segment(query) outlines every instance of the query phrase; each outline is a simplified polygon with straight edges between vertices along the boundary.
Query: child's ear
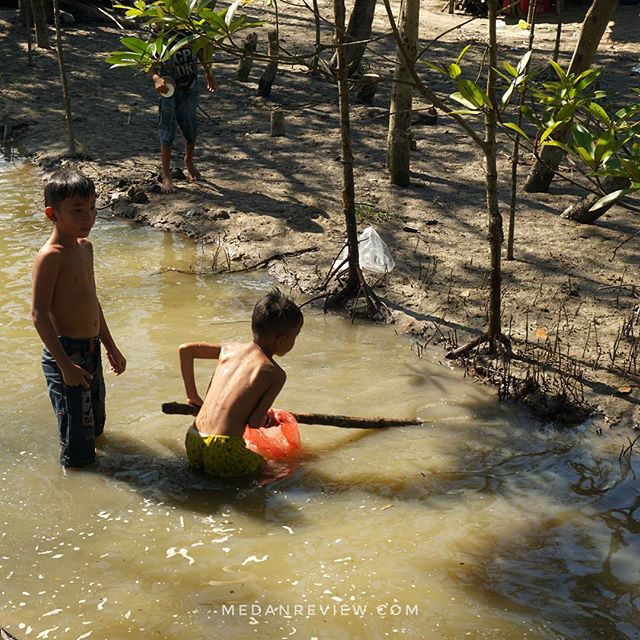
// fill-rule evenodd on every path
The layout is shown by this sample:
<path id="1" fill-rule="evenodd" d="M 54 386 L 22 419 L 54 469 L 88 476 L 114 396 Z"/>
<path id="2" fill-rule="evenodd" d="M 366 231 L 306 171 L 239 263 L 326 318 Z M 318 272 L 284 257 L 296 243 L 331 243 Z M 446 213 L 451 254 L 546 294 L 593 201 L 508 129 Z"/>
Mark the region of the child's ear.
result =
<path id="1" fill-rule="evenodd" d="M 44 211 L 47 218 L 53 221 L 55 221 L 56 220 L 54 207 L 50 206 L 46 206 Z"/>

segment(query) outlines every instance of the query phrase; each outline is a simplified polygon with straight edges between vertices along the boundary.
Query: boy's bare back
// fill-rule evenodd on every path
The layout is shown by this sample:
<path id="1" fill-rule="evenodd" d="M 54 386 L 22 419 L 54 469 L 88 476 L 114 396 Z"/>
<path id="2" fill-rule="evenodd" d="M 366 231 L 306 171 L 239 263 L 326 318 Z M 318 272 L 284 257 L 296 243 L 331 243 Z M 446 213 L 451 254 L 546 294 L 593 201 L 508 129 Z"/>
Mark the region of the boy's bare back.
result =
<path id="1" fill-rule="evenodd" d="M 201 433 L 242 437 L 246 425 L 260 426 L 273 401 L 282 388 L 286 379 L 286 374 L 280 366 L 264 353 L 262 349 L 254 342 L 249 343 L 231 343 L 221 345 L 218 364 L 200 411 L 196 419 L 196 427 Z"/>

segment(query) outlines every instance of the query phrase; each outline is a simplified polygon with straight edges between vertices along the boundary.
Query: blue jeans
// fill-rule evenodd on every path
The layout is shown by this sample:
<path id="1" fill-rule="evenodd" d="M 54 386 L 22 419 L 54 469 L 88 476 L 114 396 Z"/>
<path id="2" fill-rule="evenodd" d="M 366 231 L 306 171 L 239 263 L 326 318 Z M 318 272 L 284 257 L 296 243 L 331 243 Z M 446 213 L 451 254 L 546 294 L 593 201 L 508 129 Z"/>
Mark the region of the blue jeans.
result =
<path id="1" fill-rule="evenodd" d="M 197 127 L 196 114 L 198 101 L 197 84 L 195 83 L 187 89 L 176 88 L 174 94 L 168 98 L 160 98 L 159 111 L 159 127 L 161 144 L 172 145 L 175 137 L 176 125 L 179 126 L 187 143 L 194 144 L 197 137 Z"/>
<path id="2" fill-rule="evenodd" d="M 43 350 L 42 365 L 52 405 L 58 421 L 61 449 L 60 463 L 66 467 L 80 467 L 94 462 L 96 457 L 95 450 L 95 438 L 103 432 L 105 421 L 105 388 L 102 368 L 100 342 L 98 338 L 86 339 L 76 339 L 61 337 L 60 341 L 65 351 L 74 364 L 78 365 L 93 375 L 89 390 L 79 386 L 69 386 L 65 384 L 60 370 L 54 358 L 46 348 Z"/>

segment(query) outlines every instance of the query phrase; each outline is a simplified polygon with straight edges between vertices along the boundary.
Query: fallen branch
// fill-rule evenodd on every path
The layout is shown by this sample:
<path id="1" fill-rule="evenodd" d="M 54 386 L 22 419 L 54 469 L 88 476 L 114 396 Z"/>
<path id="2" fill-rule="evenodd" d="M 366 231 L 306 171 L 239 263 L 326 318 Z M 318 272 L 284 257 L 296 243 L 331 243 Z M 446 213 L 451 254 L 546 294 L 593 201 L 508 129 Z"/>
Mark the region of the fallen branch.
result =
<path id="1" fill-rule="evenodd" d="M 267 265 L 270 261 L 277 260 L 288 257 L 298 256 L 310 252 L 318 251 L 318 247 L 308 247 L 301 249 L 276 253 L 268 257 L 250 265 L 237 269 L 225 271 L 219 271 L 220 274 L 235 273 L 250 271 Z"/>
<path id="2" fill-rule="evenodd" d="M 298 413 L 292 412 L 292 414 L 299 423 L 308 424 L 324 425 L 348 428 L 380 428 L 417 425 L 423 422 L 416 419 L 399 419 L 375 417 L 369 418 L 327 414 L 307 413 Z M 166 414 L 185 415 L 196 416 L 200 408 L 186 403 L 174 402 L 162 403 L 162 412 Z"/>

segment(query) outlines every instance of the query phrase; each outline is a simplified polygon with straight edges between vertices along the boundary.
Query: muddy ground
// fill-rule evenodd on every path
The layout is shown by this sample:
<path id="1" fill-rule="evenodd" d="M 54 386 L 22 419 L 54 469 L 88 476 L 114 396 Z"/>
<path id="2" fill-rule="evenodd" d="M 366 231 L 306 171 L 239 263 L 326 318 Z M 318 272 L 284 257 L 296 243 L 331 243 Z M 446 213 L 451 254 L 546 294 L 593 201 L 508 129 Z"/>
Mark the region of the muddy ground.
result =
<path id="1" fill-rule="evenodd" d="M 256 98 L 256 85 L 265 63 L 256 63 L 247 84 L 235 79 L 236 60 L 219 55 L 216 59 L 217 92 L 212 96 L 201 90 L 197 163 L 205 179 L 192 185 L 177 173 L 175 194 L 160 194 L 156 95 L 148 77 L 128 69 L 109 70 L 104 54 L 119 47 L 120 29 L 112 22 L 79 22 L 65 29 L 64 44 L 73 107 L 75 134 L 85 158 L 78 163 L 97 182 L 100 205 L 143 223 L 186 234 L 208 244 L 217 269 L 241 269 L 287 251 L 300 254 L 265 261 L 270 272 L 302 299 L 316 293 L 345 239 L 341 206 L 341 164 L 335 87 L 296 66 L 281 67 L 270 99 Z M 605 424 L 640 425 L 640 372 L 637 361 L 640 324 L 639 237 L 630 237 L 640 229 L 637 213 L 618 206 L 592 226 L 563 221 L 559 213 L 583 193 L 574 185 L 556 180 L 547 194 L 519 194 L 517 209 L 515 260 L 504 262 L 503 322 L 517 352 L 533 359 L 515 362 L 508 372 L 565 392 L 605 416 Z M 373 223 L 396 260 L 395 270 L 376 286 L 376 293 L 393 309 L 398 331 L 412 332 L 418 345 L 458 346 L 482 333 L 486 323 L 489 259 L 481 155 L 455 123 L 440 114 L 435 127 L 415 116 L 411 187 L 392 187 L 386 172 L 386 131 L 393 62 L 392 40 L 380 38 L 365 57 L 366 70 L 382 75 L 380 90 L 371 105 L 353 104 L 352 115 L 359 228 Z M 15 11 L 0 10 L 0 116 L 7 139 L 13 139 L 47 170 L 65 155 L 67 138 L 54 51 L 34 50 L 33 65 L 28 65 L 24 32 L 14 27 Z M 617 101 L 640 77 L 632 68 L 640 63 L 638 6 L 620 6 L 601 43 L 597 63 L 606 67 L 600 83 Z M 467 58 L 474 75 L 482 60 L 487 22 L 441 11 L 443 1 L 422 2 L 420 46 L 458 25 L 430 47 L 432 61 L 452 61 L 468 41 L 476 44 Z M 294 2 L 281 5 L 280 26 L 284 46 L 290 51 L 306 49 L 313 40 L 313 24 L 305 7 Z M 525 50 L 528 34 L 511 18 L 499 26 L 500 55 L 515 64 Z M 569 60 L 587 4 L 572 3 L 566 8 L 560 60 Z M 548 59 L 556 37 L 556 16 L 541 15 L 536 30 L 536 61 Z M 500 185 L 503 216 L 509 212 L 511 141 L 503 140 L 500 149 Z M 278 105 L 286 110 L 286 137 L 270 136 L 270 111 Z M 377 7 L 374 36 L 384 36 L 386 16 L 382 3 Z M 516 387 L 539 409 L 542 402 L 529 383 Z M 533 158 L 525 153 L 520 164 L 520 181 L 525 177 Z M 182 167 L 183 142 L 178 142 L 173 163 Z M 422 73 L 440 90 L 447 87 L 425 69 Z M 266 26 L 259 30 L 259 48 L 266 49 Z M 255 14 L 272 21 L 274 15 L 248 6 Z M 567 163 L 563 171 L 577 179 L 580 175 Z M 550 404 L 541 415 L 551 417 L 557 408 Z M 330 42 L 329 26 L 323 26 L 323 40 Z M 320 3 L 324 16 L 331 17 L 329 5 Z M 414 108 L 429 106 L 417 96 Z M 487 374 L 482 366 L 475 366 L 479 377 Z"/>

